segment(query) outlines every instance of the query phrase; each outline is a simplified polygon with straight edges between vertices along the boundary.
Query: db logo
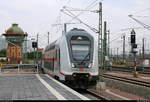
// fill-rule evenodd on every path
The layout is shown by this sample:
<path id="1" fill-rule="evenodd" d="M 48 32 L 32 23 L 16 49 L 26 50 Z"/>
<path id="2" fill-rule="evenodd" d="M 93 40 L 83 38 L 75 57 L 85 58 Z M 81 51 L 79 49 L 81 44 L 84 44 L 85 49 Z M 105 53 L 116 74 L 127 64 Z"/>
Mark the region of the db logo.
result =
<path id="1" fill-rule="evenodd" d="M 81 72 L 85 70 L 82 68 L 79 69 L 80 73 Z"/>

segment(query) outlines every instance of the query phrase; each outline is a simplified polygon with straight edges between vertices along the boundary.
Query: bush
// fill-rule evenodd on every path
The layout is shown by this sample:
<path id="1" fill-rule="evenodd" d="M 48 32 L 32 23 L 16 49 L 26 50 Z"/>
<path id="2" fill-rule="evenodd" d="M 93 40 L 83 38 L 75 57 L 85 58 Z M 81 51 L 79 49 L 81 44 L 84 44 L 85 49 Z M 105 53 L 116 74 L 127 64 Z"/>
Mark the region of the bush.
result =
<path id="1" fill-rule="evenodd" d="M 121 61 L 119 62 L 114 62 L 113 65 L 126 65 L 126 63 Z"/>
<path id="2" fill-rule="evenodd" d="M 3 59 L 1 59 L 0 62 L 4 63 L 7 62 Z"/>
<path id="3" fill-rule="evenodd" d="M 0 57 L 6 57 L 6 49 L 4 49 L 0 51 Z"/>

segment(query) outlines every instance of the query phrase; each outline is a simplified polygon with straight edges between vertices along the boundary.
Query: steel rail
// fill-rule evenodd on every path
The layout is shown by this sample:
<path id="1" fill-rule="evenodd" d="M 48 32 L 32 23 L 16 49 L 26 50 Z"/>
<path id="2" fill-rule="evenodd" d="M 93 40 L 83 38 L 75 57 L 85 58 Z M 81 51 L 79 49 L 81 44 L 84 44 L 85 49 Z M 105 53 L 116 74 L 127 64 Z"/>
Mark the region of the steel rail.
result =
<path id="1" fill-rule="evenodd" d="M 127 72 L 131 72 L 135 70 L 131 67 L 127 67 L 115 66 L 111 66 L 112 71 L 118 71 Z M 149 74 L 150 76 L 150 67 L 137 67 L 137 71 L 141 74 Z M 109 67 L 110 67 L 110 66 L 109 65 Z"/>
<path id="2" fill-rule="evenodd" d="M 100 95 L 100 94 L 93 91 L 89 89 L 88 89 L 85 91 L 89 94 L 90 94 L 95 97 L 102 100 L 112 100 L 102 95 Z"/>
<path id="3" fill-rule="evenodd" d="M 112 79 L 125 82 L 138 85 L 143 86 L 150 88 L 150 83 L 148 82 L 138 80 L 126 78 L 127 77 L 121 77 L 112 75 L 104 74 L 103 73 L 103 77 L 106 78 Z"/>

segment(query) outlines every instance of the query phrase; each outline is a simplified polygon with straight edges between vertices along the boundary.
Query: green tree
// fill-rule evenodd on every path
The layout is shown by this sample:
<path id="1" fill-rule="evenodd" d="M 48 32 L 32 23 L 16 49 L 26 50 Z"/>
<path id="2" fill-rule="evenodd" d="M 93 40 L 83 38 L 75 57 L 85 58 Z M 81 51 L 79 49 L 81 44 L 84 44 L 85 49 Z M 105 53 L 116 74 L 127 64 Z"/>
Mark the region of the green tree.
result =
<path id="1" fill-rule="evenodd" d="M 6 49 L 2 49 L 0 52 L 0 57 L 6 57 Z"/>
<path id="2" fill-rule="evenodd" d="M 29 52 L 27 53 L 28 59 L 32 59 L 33 60 L 35 58 L 36 54 L 36 52 Z M 42 57 L 42 52 L 38 52 L 38 59 L 41 59 Z"/>

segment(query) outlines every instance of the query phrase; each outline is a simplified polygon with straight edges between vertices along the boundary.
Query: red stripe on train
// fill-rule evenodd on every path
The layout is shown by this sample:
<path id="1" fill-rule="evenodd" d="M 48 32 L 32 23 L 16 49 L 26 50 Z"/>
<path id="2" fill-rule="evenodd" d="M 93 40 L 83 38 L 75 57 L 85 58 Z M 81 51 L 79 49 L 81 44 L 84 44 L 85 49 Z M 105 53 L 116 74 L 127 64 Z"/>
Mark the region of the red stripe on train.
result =
<path id="1" fill-rule="evenodd" d="M 53 59 L 50 58 L 43 58 L 43 60 L 48 61 L 56 61 L 58 65 L 59 73 L 64 76 L 66 76 L 66 74 L 65 74 L 60 71 L 60 68 L 59 61 L 56 59 L 51 58 Z"/>
<path id="2" fill-rule="evenodd" d="M 57 59 L 49 58 L 43 58 L 43 60 L 48 61 L 57 61 Z"/>

